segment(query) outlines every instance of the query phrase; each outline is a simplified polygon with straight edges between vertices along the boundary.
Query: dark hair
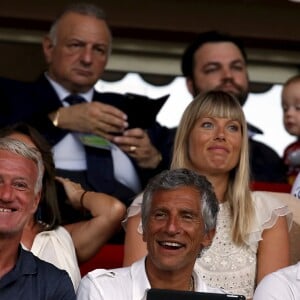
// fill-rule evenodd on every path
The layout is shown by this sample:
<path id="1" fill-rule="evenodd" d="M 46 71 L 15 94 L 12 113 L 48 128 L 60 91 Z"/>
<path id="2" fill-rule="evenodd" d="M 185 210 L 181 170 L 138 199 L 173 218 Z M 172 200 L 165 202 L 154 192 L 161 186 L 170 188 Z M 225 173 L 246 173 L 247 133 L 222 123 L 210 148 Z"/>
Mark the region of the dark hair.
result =
<path id="1" fill-rule="evenodd" d="M 181 68 L 182 74 L 186 77 L 193 78 L 194 59 L 194 55 L 197 50 L 203 45 L 210 42 L 214 43 L 221 42 L 230 42 L 237 46 L 246 62 L 247 60 L 247 56 L 244 47 L 243 42 L 237 38 L 225 33 L 223 33 L 216 31 L 210 31 L 204 32 L 199 34 L 195 40 L 189 45 L 188 45 L 183 54 L 181 61 Z"/>
<path id="2" fill-rule="evenodd" d="M 13 125 L 5 127 L 0 130 L 0 137 L 6 137 L 14 133 L 23 134 L 29 137 L 35 145 L 41 154 L 45 170 L 44 171 L 43 181 L 42 188 L 42 194 L 40 203 L 35 215 L 37 220 L 47 224 L 46 230 L 51 230 L 57 227 L 61 222 L 61 218 L 58 203 L 55 182 L 55 169 L 51 150 L 50 146 L 46 140 L 41 135 L 36 129 L 25 123 L 18 123 Z"/>
<path id="3" fill-rule="evenodd" d="M 199 175 L 194 171 L 184 168 L 179 169 L 167 170 L 157 175 L 149 182 L 144 191 L 143 196 L 142 208 L 141 212 L 143 231 L 146 227 L 149 219 L 153 196 L 157 191 L 168 190 L 174 190 L 180 187 L 193 187 L 198 193 L 201 210 L 201 214 L 206 232 L 210 231 L 216 227 L 216 223 L 217 213 L 219 209 L 217 199 L 212 186 L 205 176 Z"/>

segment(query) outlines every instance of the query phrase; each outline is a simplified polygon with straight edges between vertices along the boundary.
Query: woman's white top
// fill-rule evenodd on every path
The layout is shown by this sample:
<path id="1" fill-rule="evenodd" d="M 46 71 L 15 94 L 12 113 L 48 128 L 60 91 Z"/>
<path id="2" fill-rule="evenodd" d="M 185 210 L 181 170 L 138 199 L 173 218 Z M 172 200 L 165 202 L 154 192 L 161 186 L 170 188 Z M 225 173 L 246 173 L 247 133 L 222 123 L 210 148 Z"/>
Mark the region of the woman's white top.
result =
<path id="1" fill-rule="evenodd" d="M 229 208 L 229 204 L 226 202 L 219 205 L 220 209 L 218 215 L 216 233 L 210 247 L 204 250 L 196 261 L 195 270 L 202 279 L 211 287 L 222 288 L 227 291 L 232 293 L 244 295 L 247 299 L 252 298 L 255 285 L 257 255 L 258 244 L 262 237 L 263 231 L 274 226 L 279 216 L 287 216 L 287 221 L 290 229 L 292 222 L 292 215 L 287 206 L 274 196 L 264 192 L 252 192 L 252 199 L 254 207 L 255 216 L 251 230 L 248 236 L 247 243 L 243 246 L 238 246 L 233 243 L 231 239 L 231 228 L 232 220 Z M 140 194 L 134 201 L 128 211 L 128 217 L 138 214 L 140 210 L 142 198 Z M 143 231 L 140 223 L 138 230 L 139 234 Z"/>
<path id="2" fill-rule="evenodd" d="M 60 226 L 55 229 L 56 230 L 45 231 L 38 233 L 35 238 L 31 249 L 30 250 L 32 253 L 41 259 L 53 264 L 57 267 L 61 269 L 66 270 L 70 277 L 74 286 L 75 291 L 77 290 L 81 277 L 74 246 L 73 241 L 68 231 L 64 227 Z"/>

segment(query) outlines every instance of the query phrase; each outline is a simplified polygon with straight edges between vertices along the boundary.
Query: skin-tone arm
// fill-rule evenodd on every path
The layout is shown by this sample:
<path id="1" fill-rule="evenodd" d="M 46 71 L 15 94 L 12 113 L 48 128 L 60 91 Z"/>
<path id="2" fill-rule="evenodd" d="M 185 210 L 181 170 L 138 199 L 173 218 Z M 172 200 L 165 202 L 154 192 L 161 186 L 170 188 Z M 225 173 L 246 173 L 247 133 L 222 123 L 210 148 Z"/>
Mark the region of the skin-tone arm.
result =
<path id="1" fill-rule="evenodd" d="M 127 116 L 120 110 L 112 106 L 98 102 L 93 102 L 89 103 L 86 103 L 74 105 L 67 107 L 63 107 L 59 108 L 59 116 L 56 111 L 49 114 L 49 118 L 53 121 L 56 117 L 58 127 L 74 131 L 89 133 L 101 136 L 119 146 L 122 150 L 135 159 L 140 168 L 146 168 L 155 169 L 159 164 L 162 159 L 160 152 L 153 146 L 149 137 L 145 130 L 138 128 L 127 130 L 128 124 L 126 121 Z M 122 133 L 124 134 L 117 137 L 111 133 Z M 134 145 L 135 151 L 131 150 Z"/>
<path id="2" fill-rule="evenodd" d="M 88 103 L 83 103 L 74 105 L 67 107 L 63 107 L 59 108 L 58 127 L 74 131 L 81 132 L 90 133 L 101 136 L 111 141 L 114 137 L 113 133 L 119 133 L 124 131 L 128 127 L 128 123 L 126 122 L 127 116 L 120 110 L 113 106 L 94 101 Z M 52 112 L 49 116 L 50 119 L 53 120 L 56 112 Z"/>
<path id="3" fill-rule="evenodd" d="M 256 283 L 258 284 L 264 276 L 279 269 L 287 266 L 290 264 L 289 249 L 289 241 L 288 228 L 287 224 L 286 217 L 279 217 L 275 225 L 271 228 L 264 230 L 262 237 L 263 238 L 259 243 L 257 261 L 257 276 Z"/>
<path id="4" fill-rule="evenodd" d="M 124 253 L 123 266 L 129 266 L 147 254 L 147 249 L 146 244 L 142 239 L 142 235 L 138 233 L 137 229 L 139 225 L 141 219 L 141 215 L 139 214 L 128 218 L 128 219 L 126 227 L 126 231 L 124 247 Z"/>
<path id="5" fill-rule="evenodd" d="M 89 220 L 66 225 L 64 226 L 69 232 L 73 240 L 77 256 L 79 263 L 86 261 L 94 256 L 105 243 L 121 226 L 121 221 L 125 215 L 126 209 L 125 205 L 115 198 L 103 193 L 86 192 L 82 202 L 84 209 L 89 210 L 93 217 Z M 84 191 L 80 185 L 69 180 L 57 176 L 57 180 L 63 184 L 69 199 L 73 206 L 79 209 L 81 208 L 80 197 Z"/>

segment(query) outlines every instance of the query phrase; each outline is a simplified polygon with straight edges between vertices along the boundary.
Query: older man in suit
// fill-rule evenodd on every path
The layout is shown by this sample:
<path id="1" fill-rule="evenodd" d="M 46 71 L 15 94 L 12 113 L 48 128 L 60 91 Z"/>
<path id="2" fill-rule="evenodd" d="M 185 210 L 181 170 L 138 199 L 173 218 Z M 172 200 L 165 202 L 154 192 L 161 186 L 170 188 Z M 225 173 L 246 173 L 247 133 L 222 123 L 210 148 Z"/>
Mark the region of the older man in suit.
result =
<path id="1" fill-rule="evenodd" d="M 35 83 L 24 85 L 25 93 L 18 93 L 19 99 L 26 103 L 26 115 L 19 118 L 28 121 L 44 135 L 53 147 L 55 166 L 58 174 L 81 183 L 87 189 L 110 194 L 117 197 L 128 206 L 136 194 L 140 192 L 151 177 L 169 166 L 174 132 L 154 121 L 146 128 L 132 128 L 126 114 L 116 107 L 116 102 L 128 101 L 128 96 L 110 93 L 101 94 L 95 91 L 94 86 L 103 74 L 111 49 L 111 34 L 103 11 L 96 6 L 88 4 L 73 4 L 66 8 L 52 25 L 49 33 L 43 41 L 43 48 L 45 57 L 48 64 L 48 69 Z M 72 222 L 83 216 L 76 216 L 69 206 L 64 206 L 61 211 L 66 222 Z M 22 104 L 20 100 L 17 109 L 21 111 Z"/>

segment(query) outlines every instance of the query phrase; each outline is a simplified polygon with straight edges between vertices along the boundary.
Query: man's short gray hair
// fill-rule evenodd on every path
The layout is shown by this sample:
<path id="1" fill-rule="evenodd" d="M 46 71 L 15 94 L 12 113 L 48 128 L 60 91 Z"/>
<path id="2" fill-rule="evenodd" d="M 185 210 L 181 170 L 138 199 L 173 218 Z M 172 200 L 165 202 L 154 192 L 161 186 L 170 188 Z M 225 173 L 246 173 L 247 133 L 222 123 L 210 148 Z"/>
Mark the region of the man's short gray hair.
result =
<path id="1" fill-rule="evenodd" d="M 176 169 L 164 171 L 154 177 L 148 184 L 143 194 L 142 211 L 141 210 L 143 231 L 145 231 L 149 218 L 154 192 L 161 191 L 174 190 L 183 187 L 192 187 L 199 193 L 199 201 L 201 209 L 201 213 L 203 220 L 206 232 L 216 228 L 217 213 L 219 209 L 217 200 L 211 183 L 203 176 L 198 174 L 194 171 L 183 168 L 181 169 Z"/>
<path id="2" fill-rule="evenodd" d="M 58 16 L 53 23 L 51 27 L 49 32 L 49 36 L 54 45 L 56 43 L 57 27 L 58 24 L 62 17 L 68 13 L 76 13 L 82 15 L 94 17 L 97 19 L 102 20 L 106 22 L 106 15 L 104 11 L 99 7 L 93 4 L 85 3 L 75 3 L 68 5 Z"/>
<path id="3" fill-rule="evenodd" d="M 41 191 L 42 187 L 42 183 L 44 171 L 44 166 L 41 154 L 36 148 L 32 147 L 30 147 L 21 141 L 8 137 L 3 137 L 5 138 L 0 138 L 0 150 L 2 150 L 10 152 L 31 160 L 36 164 L 38 171 L 36 183 L 34 189 L 35 194 L 36 194 Z"/>

